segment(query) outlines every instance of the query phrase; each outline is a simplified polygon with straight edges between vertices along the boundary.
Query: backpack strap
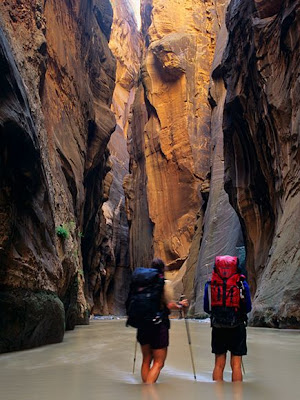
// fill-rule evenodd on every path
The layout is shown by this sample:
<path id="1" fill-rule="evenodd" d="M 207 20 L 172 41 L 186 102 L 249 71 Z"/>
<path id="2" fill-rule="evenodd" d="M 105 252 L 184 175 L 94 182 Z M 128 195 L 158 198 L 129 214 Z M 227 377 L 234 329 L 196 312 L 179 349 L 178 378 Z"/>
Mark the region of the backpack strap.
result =
<path id="1" fill-rule="evenodd" d="M 211 281 L 208 281 L 208 286 L 209 284 L 208 291 L 208 299 L 209 311 L 210 313 L 212 309 L 211 302 Z"/>

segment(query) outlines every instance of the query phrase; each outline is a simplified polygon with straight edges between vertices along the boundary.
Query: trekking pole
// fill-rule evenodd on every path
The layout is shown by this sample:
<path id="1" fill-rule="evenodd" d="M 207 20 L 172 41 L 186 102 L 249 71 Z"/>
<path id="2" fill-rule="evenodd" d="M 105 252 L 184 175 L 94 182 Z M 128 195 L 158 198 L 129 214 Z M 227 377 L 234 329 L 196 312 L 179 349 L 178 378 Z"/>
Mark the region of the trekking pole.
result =
<path id="1" fill-rule="evenodd" d="M 188 340 L 190 352 L 192 365 L 193 370 L 194 378 L 196 381 L 196 376 L 194 360 L 192 351 L 191 340 L 190 332 L 189 327 L 188 321 L 187 319 L 185 309 L 184 311 L 184 317 L 186 329 Z M 181 298 L 185 297 L 186 296 L 181 296 Z"/>
<path id="2" fill-rule="evenodd" d="M 133 373 L 134 375 L 135 367 L 136 358 L 137 348 L 137 341 L 136 339 L 135 344 L 134 356 L 133 365 Z"/>
<path id="3" fill-rule="evenodd" d="M 242 358 L 241 362 L 243 373 L 245 377 L 245 370 L 243 360 Z"/>

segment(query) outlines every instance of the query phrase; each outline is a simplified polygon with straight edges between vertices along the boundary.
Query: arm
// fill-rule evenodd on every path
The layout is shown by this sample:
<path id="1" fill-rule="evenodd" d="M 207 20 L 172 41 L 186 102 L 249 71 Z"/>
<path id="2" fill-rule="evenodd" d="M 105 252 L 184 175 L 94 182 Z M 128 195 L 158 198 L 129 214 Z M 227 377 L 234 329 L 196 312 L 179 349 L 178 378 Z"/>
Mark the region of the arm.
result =
<path id="1" fill-rule="evenodd" d="M 182 301 L 176 302 L 174 299 L 174 292 L 170 281 L 166 280 L 165 282 L 164 289 L 164 297 L 165 303 L 168 309 L 171 310 L 179 310 L 183 307 L 188 307 L 189 305 L 188 300 L 186 299 L 180 300 Z"/>

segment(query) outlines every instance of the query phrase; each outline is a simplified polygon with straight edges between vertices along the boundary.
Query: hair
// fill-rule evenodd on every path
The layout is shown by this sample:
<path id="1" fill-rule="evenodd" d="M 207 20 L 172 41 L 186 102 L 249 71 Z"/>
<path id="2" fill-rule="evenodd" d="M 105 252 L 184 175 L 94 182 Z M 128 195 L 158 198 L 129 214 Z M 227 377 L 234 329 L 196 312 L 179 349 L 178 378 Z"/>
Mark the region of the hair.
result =
<path id="1" fill-rule="evenodd" d="M 154 258 L 151 263 L 151 267 L 156 269 L 163 273 L 165 269 L 165 264 L 162 260 L 158 258 Z"/>

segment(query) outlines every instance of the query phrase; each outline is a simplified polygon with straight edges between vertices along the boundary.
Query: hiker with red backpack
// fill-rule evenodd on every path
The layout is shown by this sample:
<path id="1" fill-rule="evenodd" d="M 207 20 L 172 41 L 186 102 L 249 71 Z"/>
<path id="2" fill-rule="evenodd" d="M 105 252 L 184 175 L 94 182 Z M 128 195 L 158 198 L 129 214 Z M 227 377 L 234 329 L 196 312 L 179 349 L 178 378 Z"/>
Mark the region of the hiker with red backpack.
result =
<path id="1" fill-rule="evenodd" d="M 215 364 L 213 372 L 213 380 L 218 381 L 223 381 L 223 374 L 226 362 L 226 355 L 227 351 L 231 352 L 232 381 L 242 381 L 242 356 L 247 355 L 246 335 L 247 315 L 251 310 L 251 300 L 249 287 L 240 270 L 238 257 L 226 256 L 216 256 L 211 281 L 206 282 L 204 294 L 204 311 L 210 315 L 212 331 L 211 343 L 212 347 L 212 351 L 215 355 Z"/>
<path id="2" fill-rule="evenodd" d="M 167 348 L 169 344 L 169 330 L 170 326 L 169 315 L 171 309 L 180 309 L 183 307 L 188 307 L 188 301 L 185 299 L 178 302 L 173 301 L 173 292 L 169 282 L 164 279 L 165 264 L 161 259 L 155 258 L 151 264 L 151 268 L 136 268 L 133 273 L 129 294 L 126 304 L 126 308 L 128 317 L 126 324 L 137 328 L 137 340 L 140 344 L 143 358 L 141 370 L 142 381 L 147 384 L 151 384 L 156 382 L 163 367 L 167 354 Z"/>

